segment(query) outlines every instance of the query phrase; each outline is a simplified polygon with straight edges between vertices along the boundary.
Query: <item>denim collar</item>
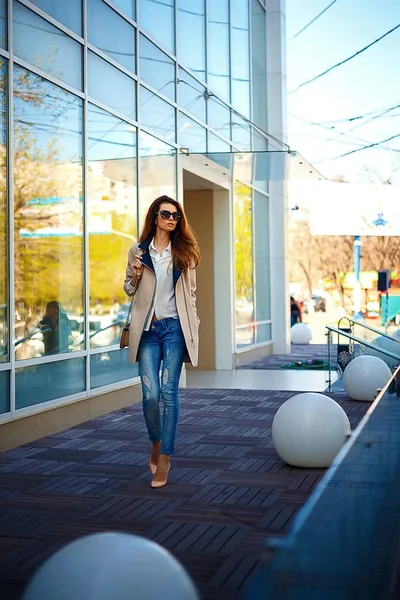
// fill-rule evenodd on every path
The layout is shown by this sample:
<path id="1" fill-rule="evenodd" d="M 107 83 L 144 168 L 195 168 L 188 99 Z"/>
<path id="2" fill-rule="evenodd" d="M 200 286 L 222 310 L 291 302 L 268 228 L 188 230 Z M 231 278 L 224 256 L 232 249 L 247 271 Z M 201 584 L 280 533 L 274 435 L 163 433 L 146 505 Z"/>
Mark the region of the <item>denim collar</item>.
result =
<path id="1" fill-rule="evenodd" d="M 138 246 L 143 252 L 142 256 L 142 260 L 143 264 L 150 268 L 154 272 L 154 266 L 150 254 L 150 245 L 153 239 L 153 234 L 147 238 L 141 242 L 140 242 Z M 182 271 L 174 265 L 173 268 L 173 278 L 174 288 L 181 275 Z"/>

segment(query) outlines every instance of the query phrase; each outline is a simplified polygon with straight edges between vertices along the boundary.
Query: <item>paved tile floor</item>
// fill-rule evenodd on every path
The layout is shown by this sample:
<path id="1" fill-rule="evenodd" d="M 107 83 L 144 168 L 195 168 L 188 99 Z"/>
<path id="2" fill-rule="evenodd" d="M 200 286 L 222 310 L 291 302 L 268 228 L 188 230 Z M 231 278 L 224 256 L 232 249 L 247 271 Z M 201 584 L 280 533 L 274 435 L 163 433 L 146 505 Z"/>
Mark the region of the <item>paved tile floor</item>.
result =
<path id="1" fill-rule="evenodd" d="M 294 392 L 286 391 L 215 389 L 184 389 L 181 394 L 182 407 L 177 450 L 167 488 L 151 490 L 148 468 L 148 442 L 139 405 L 124 409 L 0 455 L 0 599 L 17 600 L 32 573 L 46 558 L 71 540 L 93 532 L 122 531 L 146 536 L 170 550 L 185 566 L 198 586 L 203 600 L 233 600 L 238 599 L 243 585 L 260 561 L 266 536 L 284 536 L 297 513 L 319 481 L 324 471 L 292 468 L 281 461 L 274 450 L 271 438 L 271 425 L 276 410 Z M 347 412 L 353 427 L 359 422 L 369 404 L 350 401 L 342 393 L 334 397 Z"/>

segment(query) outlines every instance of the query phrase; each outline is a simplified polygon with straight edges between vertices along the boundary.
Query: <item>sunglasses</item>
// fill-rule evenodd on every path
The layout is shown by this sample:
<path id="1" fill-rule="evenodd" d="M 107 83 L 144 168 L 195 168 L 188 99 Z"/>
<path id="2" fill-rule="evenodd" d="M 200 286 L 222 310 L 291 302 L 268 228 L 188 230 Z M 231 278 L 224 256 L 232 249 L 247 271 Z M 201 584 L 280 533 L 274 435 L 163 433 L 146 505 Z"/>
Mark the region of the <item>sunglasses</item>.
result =
<path id="1" fill-rule="evenodd" d="M 178 221 L 181 217 L 181 214 L 178 212 L 171 212 L 167 210 L 162 210 L 158 212 L 155 214 L 160 215 L 160 217 L 164 220 L 169 220 L 171 215 L 174 221 Z"/>

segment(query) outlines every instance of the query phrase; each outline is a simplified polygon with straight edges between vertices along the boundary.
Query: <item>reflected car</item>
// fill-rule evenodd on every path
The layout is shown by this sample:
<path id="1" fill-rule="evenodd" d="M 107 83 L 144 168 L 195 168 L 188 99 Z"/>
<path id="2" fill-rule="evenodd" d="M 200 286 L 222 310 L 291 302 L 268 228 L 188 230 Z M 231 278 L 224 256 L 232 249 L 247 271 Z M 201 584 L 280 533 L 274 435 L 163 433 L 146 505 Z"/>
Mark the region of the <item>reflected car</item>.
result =
<path id="1" fill-rule="evenodd" d="M 321 296 L 312 296 L 312 303 L 315 311 L 318 312 L 326 312 L 326 299 Z"/>

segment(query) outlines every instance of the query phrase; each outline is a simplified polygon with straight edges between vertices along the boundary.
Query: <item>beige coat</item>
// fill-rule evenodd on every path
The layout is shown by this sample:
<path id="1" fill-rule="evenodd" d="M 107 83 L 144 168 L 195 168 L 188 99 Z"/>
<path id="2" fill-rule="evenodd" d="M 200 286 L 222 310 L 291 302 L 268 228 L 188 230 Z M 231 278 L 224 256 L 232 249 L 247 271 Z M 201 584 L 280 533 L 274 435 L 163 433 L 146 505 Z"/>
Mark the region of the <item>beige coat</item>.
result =
<path id="1" fill-rule="evenodd" d="M 129 354 L 131 363 L 136 363 L 138 348 L 144 327 L 152 302 L 155 291 L 156 280 L 151 258 L 148 250 L 151 239 L 140 243 L 135 243 L 129 251 L 124 284 L 124 289 L 128 296 L 132 295 L 129 291 L 127 285 L 133 278 L 132 264 L 136 255 L 141 254 L 144 267 L 143 273 L 133 300 L 131 321 L 129 337 Z M 189 362 L 196 367 L 198 363 L 198 351 L 199 339 L 198 335 L 199 325 L 199 319 L 197 315 L 195 290 L 196 292 L 196 269 L 188 269 L 180 271 L 174 267 L 173 271 L 175 291 L 176 306 L 186 345 L 184 361 Z"/>

